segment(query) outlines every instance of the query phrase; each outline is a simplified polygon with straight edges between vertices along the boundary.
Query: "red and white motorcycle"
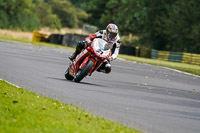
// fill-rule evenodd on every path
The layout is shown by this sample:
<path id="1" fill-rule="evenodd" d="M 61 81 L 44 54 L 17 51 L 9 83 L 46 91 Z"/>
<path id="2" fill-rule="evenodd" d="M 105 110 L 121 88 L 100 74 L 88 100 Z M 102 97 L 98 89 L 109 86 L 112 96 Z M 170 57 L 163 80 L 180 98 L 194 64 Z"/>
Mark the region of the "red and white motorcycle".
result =
<path id="1" fill-rule="evenodd" d="M 86 49 L 82 50 L 80 54 L 78 54 L 74 61 L 73 61 L 70 63 L 68 68 L 65 73 L 65 78 L 68 80 L 72 80 L 76 82 L 80 82 L 85 76 L 89 75 L 89 76 L 102 65 L 102 63 L 106 60 L 111 56 L 111 52 L 112 44 L 105 41 L 105 40 L 98 38 L 97 38 L 92 41 L 91 46 L 87 47 Z"/>

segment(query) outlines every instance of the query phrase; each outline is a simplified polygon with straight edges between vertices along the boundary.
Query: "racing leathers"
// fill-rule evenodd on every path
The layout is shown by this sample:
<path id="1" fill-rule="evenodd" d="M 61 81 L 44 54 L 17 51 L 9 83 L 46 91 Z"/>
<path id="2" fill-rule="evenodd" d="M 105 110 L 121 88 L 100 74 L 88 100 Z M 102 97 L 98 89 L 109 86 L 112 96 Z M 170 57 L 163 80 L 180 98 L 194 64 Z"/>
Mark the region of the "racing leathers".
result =
<path id="1" fill-rule="evenodd" d="M 69 57 L 71 61 L 72 60 L 75 59 L 77 55 L 81 52 L 81 50 L 86 48 L 91 44 L 90 42 L 94 40 L 96 38 L 100 38 L 110 43 L 112 43 L 111 54 L 110 58 L 107 59 L 109 60 L 105 60 L 103 64 L 96 70 L 99 72 L 109 73 L 111 72 L 111 68 L 110 61 L 111 61 L 117 58 L 117 57 L 119 53 L 120 43 L 121 43 L 119 35 L 117 33 L 117 36 L 111 40 L 107 39 L 109 38 L 106 32 L 106 30 L 101 30 L 97 32 L 96 33 L 89 36 L 85 38 L 85 41 L 79 42 L 78 43 L 76 49 L 76 51 L 71 55 L 73 56 Z"/>

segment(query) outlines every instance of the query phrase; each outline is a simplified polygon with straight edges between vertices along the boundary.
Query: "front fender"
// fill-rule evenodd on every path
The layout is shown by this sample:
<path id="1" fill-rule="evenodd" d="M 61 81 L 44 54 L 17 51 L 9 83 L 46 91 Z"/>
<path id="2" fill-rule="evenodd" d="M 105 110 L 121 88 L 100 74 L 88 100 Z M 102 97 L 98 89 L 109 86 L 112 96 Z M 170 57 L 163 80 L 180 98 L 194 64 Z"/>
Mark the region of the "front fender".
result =
<path id="1" fill-rule="evenodd" d="M 90 57 L 86 57 L 83 61 L 80 67 L 82 70 L 87 62 L 88 62 L 89 58 Z"/>

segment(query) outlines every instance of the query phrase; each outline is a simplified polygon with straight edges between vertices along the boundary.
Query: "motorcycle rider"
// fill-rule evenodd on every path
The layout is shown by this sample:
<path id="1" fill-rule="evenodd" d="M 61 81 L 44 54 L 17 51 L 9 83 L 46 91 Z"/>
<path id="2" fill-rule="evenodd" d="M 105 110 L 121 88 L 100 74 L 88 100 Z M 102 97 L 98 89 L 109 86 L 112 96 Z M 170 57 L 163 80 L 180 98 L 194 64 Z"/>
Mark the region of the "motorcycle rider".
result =
<path id="1" fill-rule="evenodd" d="M 72 61 L 73 61 L 80 52 L 84 49 L 91 45 L 91 41 L 92 41 L 96 38 L 100 38 L 110 43 L 112 43 L 111 56 L 107 59 L 109 60 L 105 60 L 103 64 L 97 69 L 97 71 L 106 73 L 110 73 L 111 72 L 111 68 L 110 61 L 112 61 L 117 58 L 119 51 L 120 45 L 121 43 L 120 38 L 118 34 L 118 27 L 114 24 L 108 24 L 106 28 L 106 30 L 101 30 L 85 38 L 85 41 L 81 41 L 77 44 L 75 52 L 68 58 Z"/>

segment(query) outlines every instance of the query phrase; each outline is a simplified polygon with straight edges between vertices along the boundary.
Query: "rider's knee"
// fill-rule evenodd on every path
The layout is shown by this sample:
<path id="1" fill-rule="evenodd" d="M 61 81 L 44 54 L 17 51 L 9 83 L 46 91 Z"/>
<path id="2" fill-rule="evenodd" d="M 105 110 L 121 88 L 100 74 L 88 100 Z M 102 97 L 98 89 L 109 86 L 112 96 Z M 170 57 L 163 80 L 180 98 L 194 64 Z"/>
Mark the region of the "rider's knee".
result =
<path id="1" fill-rule="evenodd" d="M 84 41 L 80 41 L 77 43 L 76 50 L 77 52 L 81 52 L 81 50 L 85 48 L 85 44 Z"/>
<path id="2" fill-rule="evenodd" d="M 110 73 L 111 71 L 111 66 L 108 62 L 105 66 L 105 71 L 106 73 Z"/>

